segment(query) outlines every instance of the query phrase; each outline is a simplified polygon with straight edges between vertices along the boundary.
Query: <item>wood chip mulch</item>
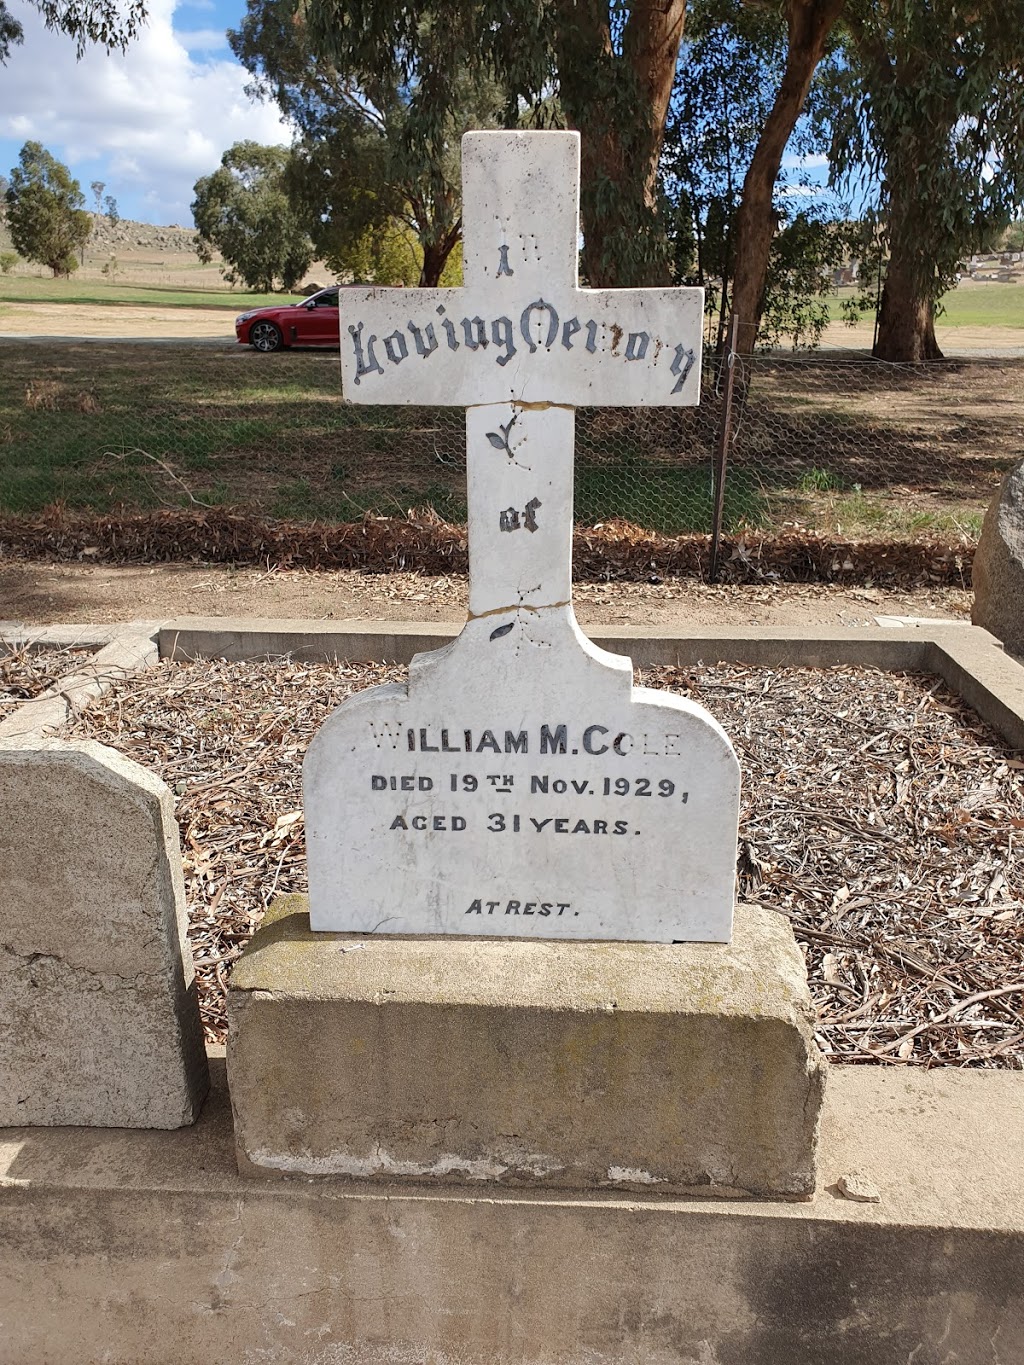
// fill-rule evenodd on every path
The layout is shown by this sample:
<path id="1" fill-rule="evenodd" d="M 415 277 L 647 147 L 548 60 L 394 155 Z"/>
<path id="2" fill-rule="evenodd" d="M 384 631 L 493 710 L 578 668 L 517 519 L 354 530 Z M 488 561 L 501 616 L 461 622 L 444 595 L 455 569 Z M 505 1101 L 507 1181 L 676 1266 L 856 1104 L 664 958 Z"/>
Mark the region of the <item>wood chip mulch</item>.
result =
<path id="1" fill-rule="evenodd" d="M 740 896 L 787 915 L 804 950 L 820 1019 L 819 1042 L 832 1061 L 1024 1069 L 1024 876 L 1016 850 L 1024 829 L 1024 766 L 963 702 L 932 677 L 859 668 L 778 669 L 715 666 L 690 670 L 644 669 L 643 684 L 688 694 L 708 707 L 727 729 L 741 757 L 743 784 L 739 854 Z M 167 664 L 116 687 L 75 719 L 71 734 L 101 740 L 161 774 L 175 793 L 183 847 L 190 925 L 205 1024 L 211 1041 L 223 1039 L 226 974 L 275 894 L 306 889 L 300 775 L 302 755 L 314 731 L 346 695 L 372 684 L 404 679 L 405 669 L 373 664 L 314 665 L 280 662 Z"/>
<path id="2" fill-rule="evenodd" d="M 61 679 L 77 672 L 92 651 L 85 649 L 52 647 L 32 650 L 23 648 L 0 654 L 0 720 L 4 719 L 26 700 L 34 699 L 59 683 Z"/>

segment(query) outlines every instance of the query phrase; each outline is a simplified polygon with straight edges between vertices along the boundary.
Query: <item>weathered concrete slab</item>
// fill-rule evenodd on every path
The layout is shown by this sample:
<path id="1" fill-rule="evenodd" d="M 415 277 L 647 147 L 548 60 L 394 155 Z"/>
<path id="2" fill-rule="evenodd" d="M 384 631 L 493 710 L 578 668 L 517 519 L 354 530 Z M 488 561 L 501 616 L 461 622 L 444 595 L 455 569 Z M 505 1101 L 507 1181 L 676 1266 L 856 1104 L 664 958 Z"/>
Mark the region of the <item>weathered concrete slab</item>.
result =
<path id="1" fill-rule="evenodd" d="M 815 666 L 854 663 L 890 668 L 920 668 L 931 637 L 921 630 L 900 632 L 878 627 L 703 627 L 688 625 L 684 635 L 677 627 L 593 627 L 592 643 L 613 653 L 628 653 L 638 666 L 658 664 L 685 665 L 696 661 Z M 302 618 L 251 618 L 179 617 L 165 623 L 157 634 L 161 658 L 220 658 L 242 660 L 287 655 L 309 661 L 375 659 L 407 664 L 415 654 L 444 646 L 459 634 L 461 626 L 443 623 L 394 622 L 377 628 L 367 621 L 333 622 Z M 984 632 L 978 632 L 991 647 L 995 642 Z"/>
<path id="2" fill-rule="evenodd" d="M 803 960 L 786 920 L 759 907 L 738 906 L 734 939 L 727 945 L 364 937 L 311 933 L 305 897 L 285 897 L 234 967 L 228 998 L 230 1075 L 240 1164 L 249 1173 L 473 1181 L 554 1189 L 632 1188 L 804 1198 L 814 1190 L 816 1139 L 825 1067 L 813 1039 L 813 1016 Z"/>
<path id="3" fill-rule="evenodd" d="M 1015 749 L 1024 749 L 1024 666 L 1004 652 L 992 635 L 978 628 L 965 629 L 961 627 L 934 633 L 925 660 L 926 670 L 937 674 Z"/>
<path id="4" fill-rule="evenodd" d="M 1018 1073 L 833 1067 L 822 1126 L 819 1191 L 811 1203 L 662 1199 L 644 1194 L 547 1195 L 490 1188 L 483 1191 L 245 1180 L 235 1170 L 230 1111 L 219 1063 L 214 1062 L 215 1088 L 196 1127 L 175 1133 L 24 1129 L 0 1133 L 0 1316 L 4 1365 L 105 1361 L 113 1365 L 201 1365 L 228 1360 L 246 1365 L 604 1365 L 893 1365 L 993 1365 L 1024 1360 L 1024 1078 Z M 879 1189 L 879 1204 L 854 1203 L 836 1196 L 838 1179 L 857 1170 Z"/>
<path id="5" fill-rule="evenodd" d="M 24 740 L 43 737 L 59 729 L 69 717 L 103 694 L 115 683 L 159 662 L 159 652 L 155 637 L 155 627 L 147 631 L 143 622 L 138 629 L 123 630 L 116 634 L 77 670 L 59 681 L 57 685 L 19 707 L 0 722 L 0 740 Z M 27 636 L 21 643 L 31 649 L 55 642 L 53 638 L 62 632 L 45 631 L 33 638 Z M 0 637 L 0 649 L 17 647 L 18 636 Z M 87 631 L 87 627 L 75 627 L 70 630 Z"/>
<path id="6" fill-rule="evenodd" d="M 185 936 L 184 887 L 172 798 L 164 783 L 138 765 L 93 741 L 0 744 L 0 1124 L 109 1125 L 167 1128 L 193 1122 L 209 1085 L 191 959 Z"/>
<path id="7" fill-rule="evenodd" d="M 42 625 L 27 625 L 21 622 L 5 620 L 0 621 L 0 653 L 12 650 L 63 647 L 99 650 L 109 644 L 119 642 L 125 638 L 143 635 L 153 637 L 161 624 L 159 620 L 137 619 L 129 622 L 97 623 L 66 623 Z"/>

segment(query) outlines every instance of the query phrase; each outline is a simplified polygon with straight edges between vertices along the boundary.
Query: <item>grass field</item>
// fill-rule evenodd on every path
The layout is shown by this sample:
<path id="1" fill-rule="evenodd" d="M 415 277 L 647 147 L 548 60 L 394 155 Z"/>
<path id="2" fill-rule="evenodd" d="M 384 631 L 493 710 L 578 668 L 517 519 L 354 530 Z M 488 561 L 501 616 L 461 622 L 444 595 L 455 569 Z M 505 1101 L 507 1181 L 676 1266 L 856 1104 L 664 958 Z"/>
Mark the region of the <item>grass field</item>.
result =
<path id="1" fill-rule="evenodd" d="M 963 281 L 958 287 L 945 295 L 941 302 L 941 314 L 937 321 L 941 327 L 999 327 L 1024 329 L 1024 284 Z M 833 321 L 842 321 L 841 305 L 844 297 L 851 297 L 855 291 L 844 286 L 829 306 Z"/>
<path id="2" fill-rule="evenodd" d="M 53 280 L 42 267 L 21 261 L 10 275 L 0 275 L 0 302 L 83 305 L 152 305 L 160 307 L 214 309 L 238 312 L 246 308 L 287 301 L 297 296 L 259 294 L 225 285 L 219 261 L 202 263 L 192 250 L 169 250 L 135 242 L 116 249 L 118 272 L 113 282 L 103 271 L 113 252 L 94 243 L 87 248 L 85 264 L 68 280 Z M 942 330 L 964 327 L 1024 329 L 1024 285 L 966 280 L 944 297 L 939 325 Z M 306 280 L 327 285 L 333 276 L 321 262 L 312 264 Z M 830 303 L 833 321 L 842 322 L 841 302 L 855 291 L 844 287 Z M 0 249 L 10 242 L 0 226 Z M 154 229 L 136 224 L 143 237 Z M 873 316 L 865 314 L 860 320 L 870 326 Z M 66 330 L 73 334 L 77 329 L 70 325 Z"/>
<path id="3" fill-rule="evenodd" d="M 0 342 L 0 511 L 37 512 L 56 502 L 93 510 L 226 505 L 274 516 L 349 521 L 365 513 L 399 513 L 426 506 L 448 521 L 465 519 L 464 417 L 460 409 L 351 407 L 340 402 L 337 360 L 332 353 L 296 352 L 263 357 L 245 348 Z M 974 535 L 1001 472 L 1017 458 L 1024 411 L 1024 361 L 937 364 L 920 371 L 859 363 L 772 357 L 754 362 L 748 399 L 736 417 L 725 504 L 728 528 L 799 526 L 873 536 Z M 719 402 L 710 384 L 698 409 L 582 409 L 577 418 L 576 521 L 590 526 L 616 517 L 661 532 L 708 531 L 711 522 L 712 472 Z"/>
<path id="4" fill-rule="evenodd" d="M 256 293 L 228 288 L 211 267 L 209 287 L 182 287 L 173 283 L 140 285 L 118 282 L 111 283 L 76 274 L 69 279 L 57 279 L 28 275 L 0 276 L 0 302 L 64 303 L 70 305 L 157 305 L 165 307 L 222 309 L 234 313 L 251 308 L 294 301 L 298 295 Z"/>

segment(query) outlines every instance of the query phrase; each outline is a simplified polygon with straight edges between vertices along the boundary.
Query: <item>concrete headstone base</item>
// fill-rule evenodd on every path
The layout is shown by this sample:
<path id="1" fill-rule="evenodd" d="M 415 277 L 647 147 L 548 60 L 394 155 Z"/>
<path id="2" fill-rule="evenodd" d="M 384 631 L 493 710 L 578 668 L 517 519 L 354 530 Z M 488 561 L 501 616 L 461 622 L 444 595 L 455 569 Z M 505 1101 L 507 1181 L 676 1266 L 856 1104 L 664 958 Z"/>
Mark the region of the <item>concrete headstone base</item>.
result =
<path id="1" fill-rule="evenodd" d="M 787 921 L 752 905 L 738 907 L 732 944 L 661 944 L 376 937 L 310 932 L 305 897 L 281 898 L 234 968 L 228 999 L 228 1066 L 240 1170 L 245 1174 L 360 1177 L 572 1189 L 643 1189 L 660 1193 L 805 1198 L 814 1193 L 816 1144 L 826 1067 L 813 1040 L 813 1017 L 804 964 Z"/>

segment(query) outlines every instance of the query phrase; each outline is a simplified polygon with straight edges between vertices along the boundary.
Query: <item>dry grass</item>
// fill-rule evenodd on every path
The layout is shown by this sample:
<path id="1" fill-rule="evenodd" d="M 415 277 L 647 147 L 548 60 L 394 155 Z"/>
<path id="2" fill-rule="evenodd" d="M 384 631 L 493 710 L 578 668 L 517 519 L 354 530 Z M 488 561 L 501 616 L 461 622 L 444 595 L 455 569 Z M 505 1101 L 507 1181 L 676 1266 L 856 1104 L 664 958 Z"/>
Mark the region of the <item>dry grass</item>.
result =
<path id="1" fill-rule="evenodd" d="M 819 1041 L 832 1061 L 1023 1068 L 1024 1064 L 1024 884 L 1015 851 L 1024 823 L 1024 767 L 961 701 L 931 677 L 848 668 L 824 670 L 716 667 L 685 671 L 661 668 L 645 671 L 642 682 L 697 697 L 723 722 L 739 751 L 743 772 L 739 865 L 740 895 L 788 916 L 805 951 L 820 1018 Z M 78 718 L 71 731 L 107 742 L 162 775 L 175 792 L 185 860 L 192 943 L 200 982 L 204 1021 L 211 1039 L 224 1036 L 223 997 L 227 972 L 275 894 L 306 889 L 299 767 L 306 745 L 329 711 L 352 691 L 404 677 L 404 669 L 362 664 L 327 666 L 281 662 L 166 664 L 115 689 Z"/>
<path id="2" fill-rule="evenodd" d="M 24 406 L 31 411 L 55 411 L 78 412 L 89 415 L 96 415 L 102 410 L 95 395 L 87 390 L 72 389 L 56 380 L 31 380 L 26 387 L 24 397 Z"/>

